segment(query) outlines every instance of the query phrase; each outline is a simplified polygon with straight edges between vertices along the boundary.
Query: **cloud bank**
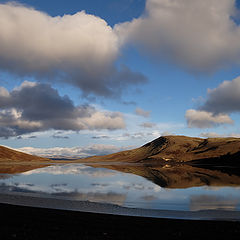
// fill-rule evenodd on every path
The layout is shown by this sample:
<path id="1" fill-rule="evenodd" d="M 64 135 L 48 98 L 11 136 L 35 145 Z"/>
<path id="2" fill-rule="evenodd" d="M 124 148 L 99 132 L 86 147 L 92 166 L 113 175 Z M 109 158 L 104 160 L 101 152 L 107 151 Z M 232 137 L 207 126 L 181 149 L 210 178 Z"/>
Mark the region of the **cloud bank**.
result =
<path id="1" fill-rule="evenodd" d="M 235 6 L 235 0 L 166 0 L 147 0 L 145 12 L 141 17 L 128 22 L 116 25 L 114 29 L 118 35 L 122 44 L 130 43 L 142 50 L 149 55 L 158 60 L 169 60 L 188 70 L 196 72 L 211 72 L 223 67 L 238 63 L 240 62 L 240 28 L 233 19 L 237 14 L 237 10 Z"/>
<path id="2" fill-rule="evenodd" d="M 73 15 L 66 15 L 53 17 L 29 7 L 24 6 L 14 3 L 8 3 L 6 4 L 0 4 L 0 69 L 22 76 L 31 75 L 35 77 L 39 80 L 56 81 L 61 81 L 79 88 L 87 95 L 92 94 L 106 97 L 119 95 L 124 87 L 133 84 L 141 83 L 146 81 L 146 77 L 139 73 L 133 72 L 126 66 L 116 68 L 114 63 L 118 56 L 120 47 L 118 37 L 110 26 L 102 19 L 93 15 L 87 14 L 83 11 L 77 13 Z"/>
<path id="3" fill-rule="evenodd" d="M 129 147 L 117 147 L 113 145 L 95 144 L 91 145 L 82 147 L 63 147 L 45 148 L 41 148 L 25 147 L 17 149 L 17 150 L 34 155 L 51 158 L 82 158 L 90 156 L 99 155 L 105 155 L 125 150 L 129 149 Z"/>
<path id="4" fill-rule="evenodd" d="M 7 138 L 13 136 L 17 136 L 28 133 L 53 129 L 58 130 L 71 130 L 75 131 L 86 130 L 98 130 L 105 129 L 110 130 L 121 129 L 125 127 L 124 119 L 122 114 L 118 112 L 99 111 L 95 107 L 88 105 L 83 105 L 75 106 L 68 96 L 60 96 L 57 90 L 52 88 L 49 84 L 24 81 L 19 88 L 18 87 L 9 92 L 5 89 L 1 87 L 0 92 L 0 137 L 4 137 Z"/>

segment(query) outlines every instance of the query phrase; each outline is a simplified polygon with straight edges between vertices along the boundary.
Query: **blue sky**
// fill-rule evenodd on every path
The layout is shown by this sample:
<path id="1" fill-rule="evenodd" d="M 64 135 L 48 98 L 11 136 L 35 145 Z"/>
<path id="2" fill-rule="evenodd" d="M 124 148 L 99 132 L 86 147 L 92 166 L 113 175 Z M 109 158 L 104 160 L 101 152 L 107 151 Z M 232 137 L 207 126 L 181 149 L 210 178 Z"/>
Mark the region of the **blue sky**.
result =
<path id="1" fill-rule="evenodd" d="M 239 120 L 240 102 L 240 52 L 239 1 L 229 0 L 213 1 L 163 0 L 119 0 L 65 1 L 24 0 L 16 2 L 0 1 L 0 144 L 15 148 L 49 148 L 58 147 L 62 148 L 98 146 L 99 152 L 107 146 L 113 146 L 113 150 L 139 146 L 162 135 L 171 134 L 178 134 L 199 137 L 215 137 L 240 136 Z"/>

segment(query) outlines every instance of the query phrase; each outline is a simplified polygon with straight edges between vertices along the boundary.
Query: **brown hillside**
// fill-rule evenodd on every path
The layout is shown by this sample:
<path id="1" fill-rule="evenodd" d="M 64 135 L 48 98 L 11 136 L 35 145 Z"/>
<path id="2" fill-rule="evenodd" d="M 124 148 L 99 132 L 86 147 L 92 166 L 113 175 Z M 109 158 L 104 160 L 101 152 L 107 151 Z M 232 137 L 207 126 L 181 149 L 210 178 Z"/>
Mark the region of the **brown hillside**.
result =
<path id="1" fill-rule="evenodd" d="M 0 146 L 0 174 L 4 173 L 9 174 L 13 174 L 25 172 L 31 170 L 48 166 L 50 162 L 50 160 L 48 159 L 20 152 L 6 147 Z"/>
<path id="2" fill-rule="evenodd" d="M 211 138 L 207 139 L 187 137 L 183 136 L 167 136 L 163 137 L 160 137 L 151 142 L 146 144 L 142 147 L 131 150 L 121 152 L 104 156 L 97 156 L 79 160 L 77 161 L 84 162 L 115 162 L 144 162 L 148 161 L 167 162 L 187 162 L 197 160 L 217 158 L 224 158 L 224 157 L 238 159 L 240 152 L 240 138 Z"/>
<path id="3" fill-rule="evenodd" d="M 233 155 L 240 152 L 240 138 L 207 138 L 209 139 L 194 138 L 182 136 L 169 136 L 167 137 L 161 137 L 155 140 L 150 143 L 143 146 L 143 148 L 151 149 L 154 153 L 149 157 L 157 159 L 162 158 L 166 160 L 170 160 L 181 161 L 185 162 L 188 161 L 204 159 L 220 157 L 229 155 Z M 160 139 L 164 143 L 159 144 Z"/>
<path id="4" fill-rule="evenodd" d="M 1 163 L 3 161 L 13 162 L 11 161 L 28 162 L 35 162 L 33 161 L 44 162 L 49 161 L 48 159 L 32 155 L 20 152 L 6 147 L 0 146 L 0 159 Z"/>

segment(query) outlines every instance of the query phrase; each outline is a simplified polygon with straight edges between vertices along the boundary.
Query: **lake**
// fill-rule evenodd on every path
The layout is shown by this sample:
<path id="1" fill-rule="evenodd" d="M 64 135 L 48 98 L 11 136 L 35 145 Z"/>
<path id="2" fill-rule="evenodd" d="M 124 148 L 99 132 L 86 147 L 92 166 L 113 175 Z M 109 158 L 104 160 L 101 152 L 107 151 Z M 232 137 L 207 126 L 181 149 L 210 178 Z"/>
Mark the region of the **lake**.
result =
<path id="1" fill-rule="evenodd" d="M 91 165 L 72 163 L 67 164 L 56 164 L 16 174 L 0 174 L 0 192 L 5 193 L 18 193 L 39 194 L 52 197 L 77 201 L 87 201 L 99 203 L 107 203 L 129 208 L 136 208 L 166 210 L 194 211 L 209 210 L 215 210 L 240 211 L 240 183 L 238 175 L 220 171 L 186 166 L 177 166 L 173 167 L 169 166 L 162 167 L 150 165 L 124 164 L 113 163 L 110 165 L 100 163 Z"/>

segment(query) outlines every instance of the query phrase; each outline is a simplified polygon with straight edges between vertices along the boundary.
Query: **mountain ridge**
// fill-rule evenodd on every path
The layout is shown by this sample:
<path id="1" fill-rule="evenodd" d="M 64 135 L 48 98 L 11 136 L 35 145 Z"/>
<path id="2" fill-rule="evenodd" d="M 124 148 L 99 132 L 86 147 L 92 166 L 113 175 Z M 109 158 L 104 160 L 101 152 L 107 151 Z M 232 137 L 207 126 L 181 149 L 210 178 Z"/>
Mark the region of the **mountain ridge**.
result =
<path id="1" fill-rule="evenodd" d="M 224 159 L 224 157 L 230 159 L 232 155 L 234 159 L 238 158 L 238 154 L 240 157 L 240 138 L 235 138 L 231 137 L 227 138 L 198 138 L 183 136 L 162 136 L 138 148 L 134 149 L 111 154 L 103 156 L 96 156 L 78 160 L 77 161 L 87 162 L 108 161 L 136 162 L 144 162 L 153 161 L 161 163 L 162 162 L 174 162 L 178 163 L 204 160 L 216 158 Z"/>

